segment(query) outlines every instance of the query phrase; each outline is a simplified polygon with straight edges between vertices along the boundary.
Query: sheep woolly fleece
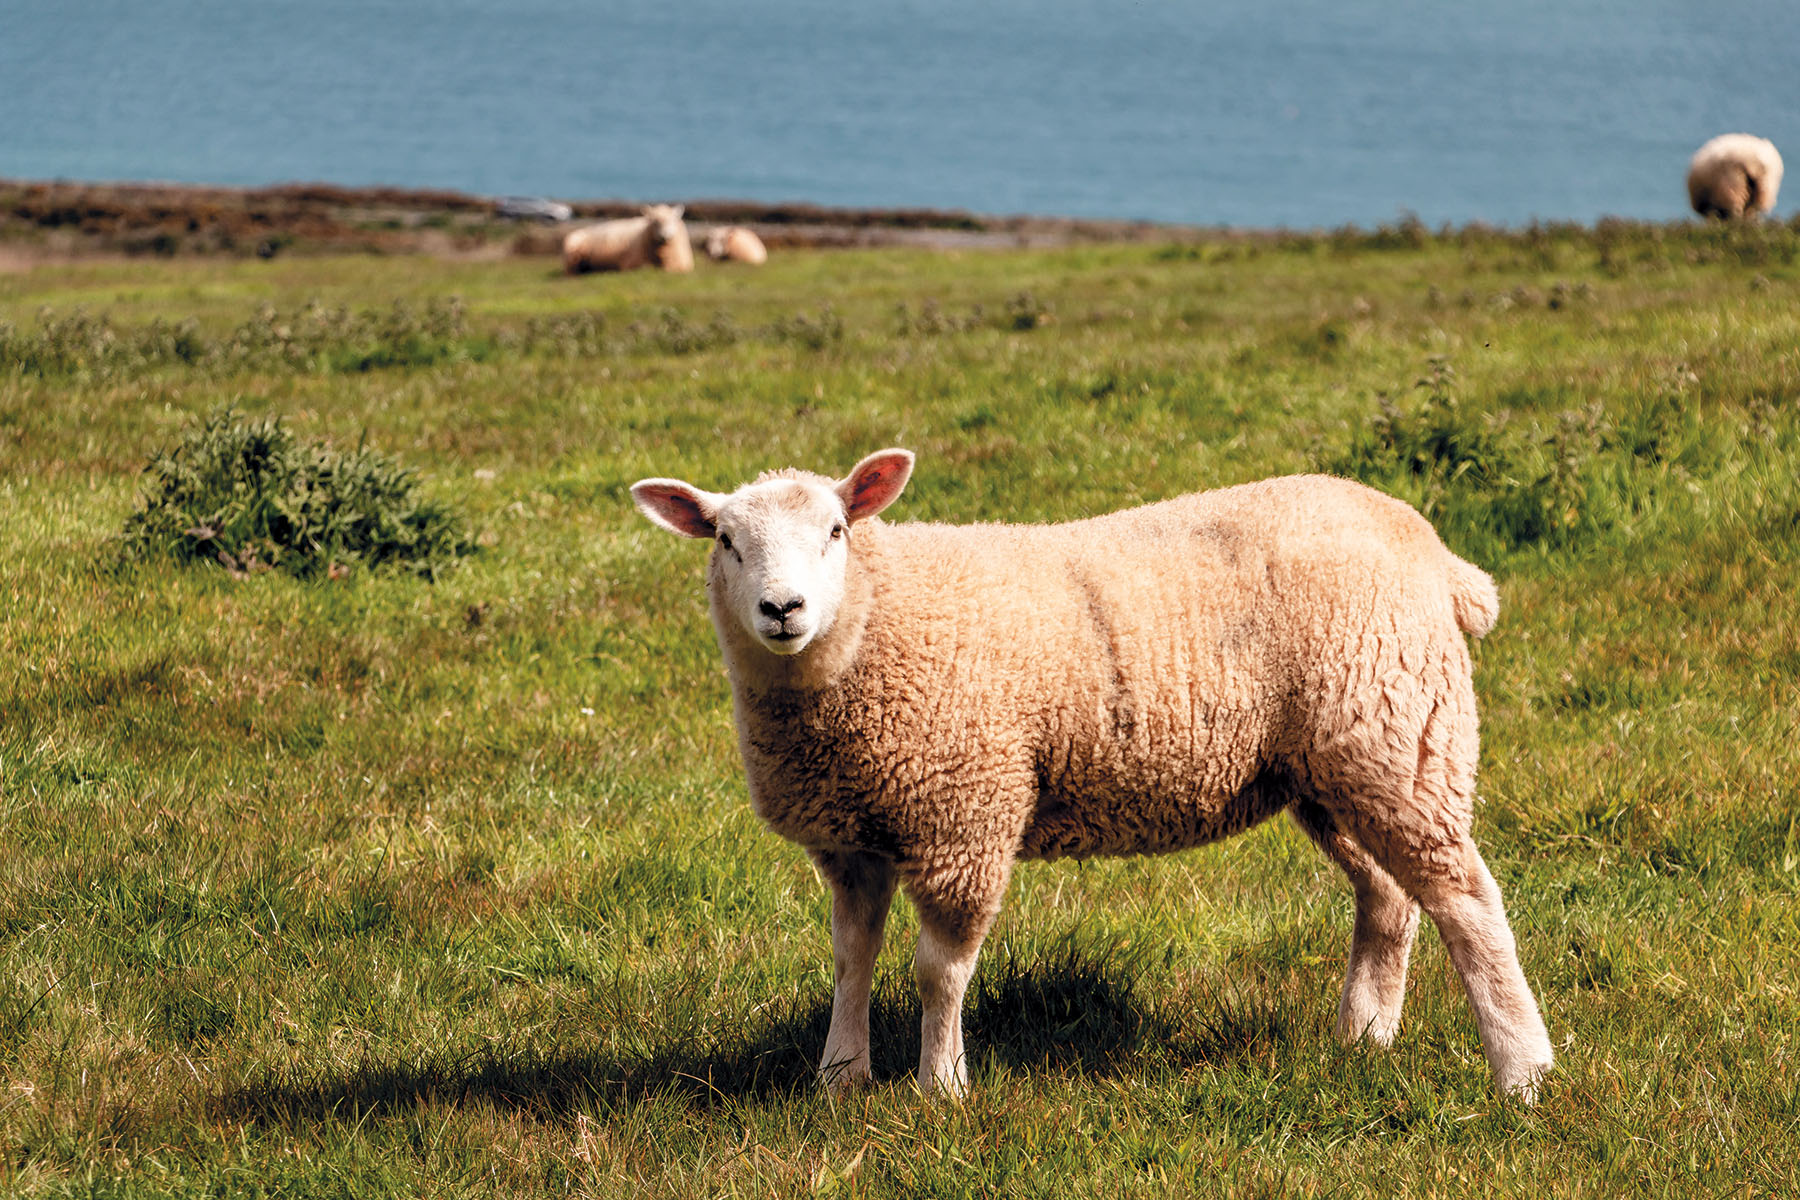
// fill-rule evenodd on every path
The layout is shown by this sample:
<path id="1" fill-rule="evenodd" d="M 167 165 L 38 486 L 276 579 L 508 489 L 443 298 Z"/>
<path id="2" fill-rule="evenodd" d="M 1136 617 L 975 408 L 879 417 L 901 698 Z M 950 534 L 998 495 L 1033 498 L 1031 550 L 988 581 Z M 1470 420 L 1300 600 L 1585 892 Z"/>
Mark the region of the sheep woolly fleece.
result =
<path id="1" fill-rule="evenodd" d="M 1229 836 L 1285 810 L 1352 879 L 1358 913 L 1336 1031 L 1342 1039 L 1393 1039 L 1420 902 L 1433 917 L 1463 978 L 1501 1090 L 1529 1099 L 1552 1058 L 1548 1038 L 1519 965 L 1496 887 L 1470 837 L 1478 723 L 1465 635 L 1486 633 L 1499 612 L 1489 576 L 1451 554 L 1413 508 L 1356 483 L 1320 475 L 1273 479 L 1054 526 L 888 524 L 872 515 L 900 493 L 913 462 L 904 450 L 872 454 L 841 482 L 793 469 L 768 473 L 728 496 L 671 480 L 640 481 L 633 495 L 653 522 L 689 536 L 718 536 L 707 569 L 711 614 L 728 669 L 751 802 L 770 828 L 807 849 L 832 889 L 837 989 L 821 1074 L 839 1084 L 867 1076 L 869 974 L 896 883 L 920 911 L 919 979 L 924 1002 L 920 1084 L 959 1092 L 966 1082 L 959 1009 L 982 940 L 999 909 L 1015 859 L 1170 852 Z"/>
<path id="2" fill-rule="evenodd" d="M 638 217 L 611 220 L 573 230 L 563 240 L 563 262 L 566 273 L 577 274 L 593 271 L 629 270 L 653 266 L 670 272 L 688 272 L 693 270 L 692 248 L 683 219 L 683 206 L 647 205 Z"/>
<path id="3" fill-rule="evenodd" d="M 1783 175 L 1782 158 L 1770 140 L 1748 134 L 1732 133 L 1710 139 L 1693 156 L 1686 181 L 1692 208 L 1699 214 L 1727 220 L 1770 213 L 1776 204 Z"/>
<path id="4" fill-rule="evenodd" d="M 767 261 L 767 250 L 762 240 L 753 230 L 740 226 L 720 226 L 714 228 L 708 233 L 705 244 L 706 252 L 711 259 L 722 262 L 739 262 L 758 266 Z"/>

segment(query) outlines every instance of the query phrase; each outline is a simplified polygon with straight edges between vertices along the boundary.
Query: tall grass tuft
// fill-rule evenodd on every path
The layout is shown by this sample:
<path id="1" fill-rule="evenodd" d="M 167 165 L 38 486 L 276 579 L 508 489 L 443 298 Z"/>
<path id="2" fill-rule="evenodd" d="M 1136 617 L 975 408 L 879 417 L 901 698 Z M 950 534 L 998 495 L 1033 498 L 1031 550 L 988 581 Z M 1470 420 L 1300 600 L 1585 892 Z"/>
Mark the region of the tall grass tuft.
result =
<path id="1" fill-rule="evenodd" d="M 315 301 L 287 313 L 267 304 L 222 337 L 210 337 L 191 319 L 172 325 L 158 318 L 138 328 L 121 328 L 80 308 L 62 317 L 47 307 L 40 311 L 35 329 L 0 321 L 0 374 L 27 377 L 89 376 L 98 379 L 122 379 L 165 368 L 191 368 L 223 373 L 242 370 L 353 373 L 377 369 L 423 367 L 451 361 L 481 361 L 493 354 L 493 345 L 468 330 L 462 300 L 454 296 L 415 307 L 399 300 L 386 310 L 329 308 Z"/>
<path id="2" fill-rule="evenodd" d="M 277 568 L 303 579 L 358 563 L 373 567 L 395 563 L 431 579 L 474 548 L 465 520 L 454 508 L 423 495 L 415 472 L 386 455 L 361 445 L 351 452 L 302 442 L 275 417 L 250 419 L 228 407 L 216 410 L 178 442 L 151 458 L 141 507 L 127 519 L 122 535 L 127 558 L 171 557 L 182 563 L 215 562 L 237 573 Z"/>

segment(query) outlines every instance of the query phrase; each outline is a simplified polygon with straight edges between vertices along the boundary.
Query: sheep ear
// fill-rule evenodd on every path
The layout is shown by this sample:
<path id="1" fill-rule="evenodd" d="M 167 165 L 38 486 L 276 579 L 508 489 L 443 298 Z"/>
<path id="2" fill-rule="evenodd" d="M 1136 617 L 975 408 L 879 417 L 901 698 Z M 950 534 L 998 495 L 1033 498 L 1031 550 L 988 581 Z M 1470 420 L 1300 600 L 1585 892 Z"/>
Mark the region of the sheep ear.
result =
<path id="1" fill-rule="evenodd" d="M 698 489 L 684 482 L 670 479 L 645 479 L 633 485 L 630 491 L 637 507 L 653 524 L 680 535 L 693 538 L 710 538 L 716 535 L 715 519 L 718 508 L 725 497 Z"/>
<path id="2" fill-rule="evenodd" d="M 897 498 L 909 479 L 915 460 L 913 453 L 904 449 L 892 448 L 875 452 L 858 463 L 844 480 L 837 484 L 836 491 L 844 506 L 848 519 L 853 522 L 879 513 Z"/>
<path id="3" fill-rule="evenodd" d="M 673 207 L 672 216 L 676 219 L 681 219 L 685 213 L 685 205 L 677 205 Z"/>

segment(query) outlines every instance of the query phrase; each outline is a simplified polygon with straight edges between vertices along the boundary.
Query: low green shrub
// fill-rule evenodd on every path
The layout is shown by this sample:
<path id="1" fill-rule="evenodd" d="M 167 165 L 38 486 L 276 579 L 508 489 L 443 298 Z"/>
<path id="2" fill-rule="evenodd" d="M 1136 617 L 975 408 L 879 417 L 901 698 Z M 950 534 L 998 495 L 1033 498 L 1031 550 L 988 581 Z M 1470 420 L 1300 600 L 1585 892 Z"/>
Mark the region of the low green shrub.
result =
<path id="1" fill-rule="evenodd" d="M 925 297 L 916 313 L 904 300 L 895 307 L 895 332 L 902 337 L 932 337 L 957 334 L 987 328 L 1008 332 L 1027 332 L 1055 323 L 1054 309 L 1050 303 L 1028 289 L 1011 294 L 997 312 L 977 302 L 961 312 L 946 311 L 935 298 Z"/>
<path id="2" fill-rule="evenodd" d="M 1461 405 L 1454 371 L 1447 361 L 1436 357 L 1416 385 L 1426 396 L 1410 407 L 1379 394 L 1377 414 L 1340 449 L 1320 443 L 1312 456 L 1318 469 L 1363 481 L 1409 501 L 1428 517 L 1452 546 L 1483 561 L 1524 549 L 1560 550 L 1628 538 L 1642 517 L 1743 459 L 1745 445 L 1769 441 L 1788 426 L 1770 401 L 1705 400 L 1696 390 L 1697 377 L 1682 367 L 1662 383 L 1607 407 L 1598 401 L 1560 409 L 1539 420 L 1504 409 L 1479 413 Z"/>
<path id="3" fill-rule="evenodd" d="M 141 507 L 126 520 L 122 537 L 127 558 L 171 557 L 181 562 L 215 562 L 236 573 L 278 568 L 298 577 L 310 577 L 358 563 L 373 567 L 395 564 L 431 578 L 474 548 L 465 520 L 454 508 L 423 496 L 415 471 L 364 445 L 350 452 L 300 441 L 276 418 L 247 419 L 229 407 L 214 411 L 176 444 L 151 458 Z"/>
<path id="4" fill-rule="evenodd" d="M 1410 500 L 1454 542 L 1479 555 L 1534 546 L 1558 547 L 1609 523 L 1603 507 L 1594 503 L 1598 456 L 1608 445 L 1610 429 L 1597 408 L 1572 409 L 1559 414 L 1553 431 L 1521 427 L 1507 414 L 1481 414 L 1464 409 L 1457 394 L 1455 372 L 1446 359 L 1435 358 L 1416 386 L 1427 393 L 1421 402 L 1408 408 L 1381 394 L 1378 414 L 1340 450 L 1324 449 L 1314 456 L 1321 469 L 1369 483 Z"/>

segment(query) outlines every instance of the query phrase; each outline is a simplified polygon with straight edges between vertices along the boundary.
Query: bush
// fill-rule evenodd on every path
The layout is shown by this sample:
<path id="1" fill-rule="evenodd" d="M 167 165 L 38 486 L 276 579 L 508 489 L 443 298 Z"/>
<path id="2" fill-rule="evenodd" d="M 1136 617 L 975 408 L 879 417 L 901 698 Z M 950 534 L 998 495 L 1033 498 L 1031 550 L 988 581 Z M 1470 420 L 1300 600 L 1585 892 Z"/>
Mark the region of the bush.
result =
<path id="1" fill-rule="evenodd" d="M 1427 393 L 1420 404 L 1406 409 L 1385 395 L 1379 397 L 1380 411 L 1343 451 L 1322 450 L 1314 455 L 1320 469 L 1366 482 L 1412 501 L 1453 542 L 1480 556 L 1532 546 L 1560 547 L 1610 524 L 1610 513 L 1596 493 L 1603 452 L 1614 448 L 1610 429 L 1596 408 L 1561 412 L 1552 433 L 1516 429 L 1506 416 L 1466 412 L 1457 396 L 1454 370 L 1445 359 L 1433 358 L 1427 376 L 1416 385 Z"/>
<path id="2" fill-rule="evenodd" d="M 227 407 L 214 412 L 175 445 L 150 459 L 142 507 L 127 519 L 122 535 L 126 557 L 142 559 L 167 556 L 182 562 L 215 562 L 237 573 L 279 568 L 301 578 L 360 563 L 373 567 L 397 563 L 431 579 L 474 547 L 463 518 L 450 507 L 422 496 L 415 473 L 382 453 L 360 445 L 351 453 L 300 441 L 275 418 L 247 419 Z"/>

